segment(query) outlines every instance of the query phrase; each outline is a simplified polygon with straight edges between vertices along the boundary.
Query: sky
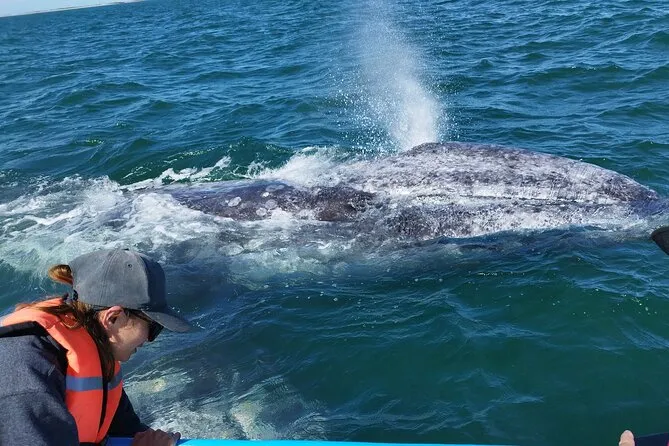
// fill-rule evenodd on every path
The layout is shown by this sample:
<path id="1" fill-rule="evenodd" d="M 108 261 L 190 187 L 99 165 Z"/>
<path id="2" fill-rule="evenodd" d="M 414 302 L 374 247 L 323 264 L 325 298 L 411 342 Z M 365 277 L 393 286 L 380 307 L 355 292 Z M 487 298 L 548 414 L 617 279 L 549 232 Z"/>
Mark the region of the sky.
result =
<path id="1" fill-rule="evenodd" d="M 0 17 L 27 14 L 38 12 L 50 11 L 67 8 L 78 8 L 98 6 L 119 2 L 119 0 L 0 0 Z M 132 0 L 121 0 L 124 1 L 134 1 Z"/>

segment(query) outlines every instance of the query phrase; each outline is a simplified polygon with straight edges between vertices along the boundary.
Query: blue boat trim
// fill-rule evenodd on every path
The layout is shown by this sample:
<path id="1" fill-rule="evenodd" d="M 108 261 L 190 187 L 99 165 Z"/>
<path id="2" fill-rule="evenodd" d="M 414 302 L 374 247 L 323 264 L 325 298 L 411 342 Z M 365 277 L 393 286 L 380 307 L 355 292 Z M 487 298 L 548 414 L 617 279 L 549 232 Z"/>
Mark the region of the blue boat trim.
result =
<path id="1" fill-rule="evenodd" d="M 178 445 L 195 446 L 504 446 L 502 445 L 448 444 L 426 444 L 390 443 L 352 442 L 330 441 L 306 440 L 242 440 L 220 439 L 183 439 L 178 442 Z M 129 438 L 110 438 L 105 446 L 130 446 L 132 440 Z"/>

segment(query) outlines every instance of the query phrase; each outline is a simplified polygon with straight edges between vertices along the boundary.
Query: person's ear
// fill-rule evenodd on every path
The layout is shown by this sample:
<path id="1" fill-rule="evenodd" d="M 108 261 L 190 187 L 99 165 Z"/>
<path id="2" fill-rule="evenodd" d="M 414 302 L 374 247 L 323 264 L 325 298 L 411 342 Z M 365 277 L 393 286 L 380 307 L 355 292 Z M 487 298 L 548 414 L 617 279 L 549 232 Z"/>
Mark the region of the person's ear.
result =
<path id="1" fill-rule="evenodd" d="M 118 328 L 126 323 L 128 317 L 125 312 L 123 308 L 119 306 L 114 306 L 100 312 L 100 323 L 108 332 Z"/>

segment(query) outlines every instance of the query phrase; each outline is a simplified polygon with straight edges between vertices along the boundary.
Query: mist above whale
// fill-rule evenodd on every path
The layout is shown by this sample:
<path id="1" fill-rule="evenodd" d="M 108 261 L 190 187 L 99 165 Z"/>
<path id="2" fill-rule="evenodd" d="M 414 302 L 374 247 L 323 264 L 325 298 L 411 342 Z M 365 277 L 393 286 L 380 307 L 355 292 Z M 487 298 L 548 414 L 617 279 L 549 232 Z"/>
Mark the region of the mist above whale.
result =
<path id="1" fill-rule="evenodd" d="M 641 225 L 646 231 L 652 223 L 648 220 L 661 212 L 663 201 L 656 192 L 624 175 L 591 164 L 549 154 L 485 144 L 448 142 L 422 144 L 399 154 L 336 164 L 315 178 L 309 176 L 286 179 L 278 172 L 250 180 L 172 186 L 165 188 L 177 201 L 190 208 L 240 222 L 255 222 L 276 219 L 290 219 L 301 223 L 301 227 L 315 226 L 320 230 L 343 229 L 369 237 L 421 240 L 444 238 L 468 238 L 510 231 L 521 232 L 579 228 L 595 228 L 603 230 L 620 230 Z"/>

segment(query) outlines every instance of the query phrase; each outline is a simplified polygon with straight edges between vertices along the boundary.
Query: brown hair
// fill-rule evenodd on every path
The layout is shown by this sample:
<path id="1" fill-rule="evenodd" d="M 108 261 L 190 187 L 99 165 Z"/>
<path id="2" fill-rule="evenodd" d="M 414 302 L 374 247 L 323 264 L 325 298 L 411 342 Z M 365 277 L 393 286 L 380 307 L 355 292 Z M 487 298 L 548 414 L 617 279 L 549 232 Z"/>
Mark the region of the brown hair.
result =
<path id="1" fill-rule="evenodd" d="M 53 306 L 43 306 L 41 302 L 17 305 L 16 310 L 29 307 L 57 316 L 67 328 L 74 329 L 82 327 L 86 329 L 95 343 L 99 354 L 103 376 L 106 382 L 110 382 L 114 376 L 115 362 L 112 348 L 107 335 L 97 316 L 99 309 L 73 299 L 68 300 L 68 293 L 61 297 L 61 303 Z M 51 267 L 48 271 L 49 277 L 54 281 L 69 285 L 73 284 L 72 272 L 68 265 L 62 264 Z"/>

